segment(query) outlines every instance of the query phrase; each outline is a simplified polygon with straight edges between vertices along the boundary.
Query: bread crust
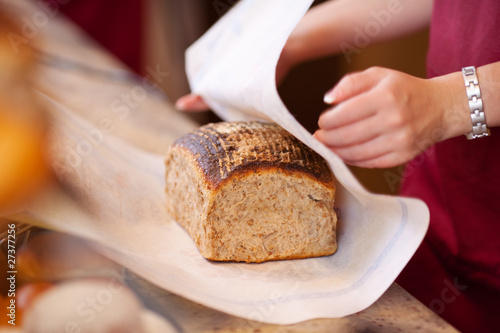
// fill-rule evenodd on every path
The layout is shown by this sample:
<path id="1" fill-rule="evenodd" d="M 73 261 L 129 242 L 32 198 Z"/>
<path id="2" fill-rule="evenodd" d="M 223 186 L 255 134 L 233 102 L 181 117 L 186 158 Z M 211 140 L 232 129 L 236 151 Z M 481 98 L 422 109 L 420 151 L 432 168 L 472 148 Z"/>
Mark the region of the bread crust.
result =
<path id="1" fill-rule="evenodd" d="M 236 174 L 246 173 L 250 170 L 261 169 L 272 169 L 279 168 L 285 172 L 299 172 L 326 185 L 335 188 L 333 175 L 323 158 L 288 132 L 275 124 L 254 121 L 252 122 L 228 122 L 212 123 L 201 127 L 175 141 L 173 147 L 182 148 L 194 156 L 210 188 L 215 189 L 232 176 Z"/>

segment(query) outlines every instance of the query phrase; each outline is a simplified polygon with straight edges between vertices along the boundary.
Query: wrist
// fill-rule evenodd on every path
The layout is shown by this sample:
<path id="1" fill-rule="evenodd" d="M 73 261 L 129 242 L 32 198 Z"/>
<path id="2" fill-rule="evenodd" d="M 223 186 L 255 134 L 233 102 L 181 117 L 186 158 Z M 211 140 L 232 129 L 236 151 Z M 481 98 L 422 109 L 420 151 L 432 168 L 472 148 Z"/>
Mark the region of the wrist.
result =
<path id="1" fill-rule="evenodd" d="M 436 85 L 437 95 L 436 104 L 441 111 L 442 116 L 441 123 L 442 136 L 440 141 L 463 135 L 471 131 L 472 125 L 468 102 L 462 72 L 457 72 L 431 79 Z"/>

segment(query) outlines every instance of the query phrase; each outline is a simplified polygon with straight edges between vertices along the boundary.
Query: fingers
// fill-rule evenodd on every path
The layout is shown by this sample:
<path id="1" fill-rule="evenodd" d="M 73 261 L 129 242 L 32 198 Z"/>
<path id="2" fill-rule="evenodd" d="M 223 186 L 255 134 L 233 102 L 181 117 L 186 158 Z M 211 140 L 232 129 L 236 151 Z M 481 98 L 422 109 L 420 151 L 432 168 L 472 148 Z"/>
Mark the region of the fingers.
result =
<path id="1" fill-rule="evenodd" d="M 399 165 L 413 157 L 420 151 L 416 146 L 416 139 L 425 136 L 422 129 L 426 128 L 427 121 L 422 113 L 421 105 L 414 102 L 421 100 L 412 96 L 414 91 L 419 91 L 416 86 L 422 82 L 418 81 L 410 76 L 391 70 L 380 68 L 372 68 L 363 72 L 346 76 L 330 91 L 325 94 L 325 102 L 337 104 L 321 115 L 318 122 L 319 130 L 313 135 L 347 163 L 352 165 L 369 168 L 378 167 L 390 167 Z"/>
<path id="2" fill-rule="evenodd" d="M 363 167 L 389 167 L 396 166 L 406 161 L 403 156 L 410 151 L 412 152 L 412 158 L 416 153 L 412 146 L 414 142 L 412 132 L 405 128 L 393 128 L 390 126 L 381 126 L 384 123 L 383 114 L 378 114 L 365 120 L 331 130 L 320 129 L 314 133 L 315 138 L 322 142 L 332 151 L 348 164 Z"/>
<path id="3" fill-rule="evenodd" d="M 366 119 L 333 129 L 327 128 L 321 128 L 315 133 L 315 137 L 329 147 L 341 148 L 339 147 L 348 147 L 356 144 L 360 144 L 369 140 L 372 140 L 383 133 L 379 124 L 378 117 L 374 116 Z"/>
<path id="4" fill-rule="evenodd" d="M 386 168 L 398 166 L 404 163 L 409 160 L 415 156 L 409 156 L 406 158 L 402 158 L 402 154 L 394 152 L 390 152 L 390 153 L 371 159 L 366 160 L 362 161 L 352 162 L 345 162 L 348 164 L 359 167 L 364 168 Z"/>
<path id="5" fill-rule="evenodd" d="M 424 151 L 426 147 L 417 148 L 414 144 L 413 136 L 409 132 L 403 129 L 394 132 L 389 130 L 378 130 L 365 135 L 362 131 L 347 137 L 342 137 L 344 134 L 338 130 L 331 131 L 319 130 L 313 136 L 325 144 L 331 151 L 335 153 L 348 164 L 363 167 L 389 167 L 396 166 L 405 162 Z M 376 119 L 370 119 L 369 123 L 379 123 Z M 354 133 L 357 124 L 353 124 L 351 128 Z M 355 139 L 349 142 L 352 136 Z"/>
<path id="6" fill-rule="evenodd" d="M 332 151 L 338 155 L 344 162 L 350 165 L 367 168 L 382 168 L 393 167 L 404 163 L 420 152 L 415 150 L 411 156 L 406 156 L 404 152 L 404 148 L 399 146 L 397 141 L 390 135 L 383 134 L 373 139 L 364 142 L 360 144 L 356 144 L 351 146 L 339 147 L 327 147 Z M 315 138 L 321 135 L 319 131 L 314 134 Z"/>
<path id="7" fill-rule="evenodd" d="M 335 87 L 326 93 L 324 97 L 324 102 L 327 104 L 335 104 L 340 103 L 352 97 L 367 91 L 374 87 L 380 80 L 381 75 L 383 75 L 386 70 L 378 67 L 373 67 L 362 72 L 355 73 L 344 76 Z"/>
<path id="8" fill-rule="evenodd" d="M 204 102 L 201 96 L 194 94 L 191 94 L 183 96 L 176 101 L 175 106 L 177 109 L 185 111 L 196 112 L 208 111 L 210 109 L 208 105 Z"/>
<path id="9" fill-rule="evenodd" d="M 373 97 L 368 93 L 364 93 L 355 98 L 345 101 L 323 113 L 319 118 L 318 123 L 319 128 L 325 130 L 331 130 L 357 122 L 364 120 L 375 115 L 377 111 L 377 107 L 373 102 Z"/>
<path id="10" fill-rule="evenodd" d="M 383 134 L 362 143 L 350 146 L 338 147 L 328 147 L 334 152 L 346 162 L 346 163 L 354 165 L 379 158 L 390 153 L 402 150 L 402 147 L 398 147 L 398 145 L 394 144 L 394 140 L 391 135 Z"/>

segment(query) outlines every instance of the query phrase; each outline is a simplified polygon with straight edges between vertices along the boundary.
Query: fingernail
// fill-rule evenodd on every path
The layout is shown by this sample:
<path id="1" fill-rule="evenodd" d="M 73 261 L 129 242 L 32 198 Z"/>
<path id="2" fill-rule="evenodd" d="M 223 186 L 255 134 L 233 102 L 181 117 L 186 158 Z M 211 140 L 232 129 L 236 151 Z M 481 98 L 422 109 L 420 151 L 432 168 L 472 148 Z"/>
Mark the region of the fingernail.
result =
<path id="1" fill-rule="evenodd" d="M 336 101 L 336 97 L 334 93 L 334 89 L 332 89 L 325 93 L 323 101 L 327 104 L 332 104 Z"/>

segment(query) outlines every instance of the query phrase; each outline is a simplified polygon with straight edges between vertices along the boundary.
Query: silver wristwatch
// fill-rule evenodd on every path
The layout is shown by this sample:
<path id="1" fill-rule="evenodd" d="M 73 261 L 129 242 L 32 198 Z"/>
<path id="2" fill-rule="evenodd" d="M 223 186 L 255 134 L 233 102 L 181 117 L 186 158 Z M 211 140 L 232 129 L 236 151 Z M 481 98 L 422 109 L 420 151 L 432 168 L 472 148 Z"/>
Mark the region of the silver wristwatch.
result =
<path id="1" fill-rule="evenodd" d="M 468 140 L 477 139 L 475 138 L 485 137 L 490 135 L 490 130 L 487 128 L 486 123 L 482 99 L 475 67 L 473 66 L 462 68 L 463 77 L 465 82 L 466 90 L 468 99 L 468 103 L 472 122 L 472 132 L 465 134 Z"/>

